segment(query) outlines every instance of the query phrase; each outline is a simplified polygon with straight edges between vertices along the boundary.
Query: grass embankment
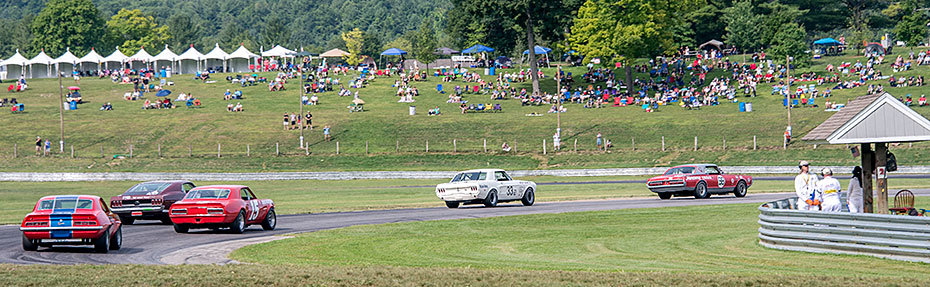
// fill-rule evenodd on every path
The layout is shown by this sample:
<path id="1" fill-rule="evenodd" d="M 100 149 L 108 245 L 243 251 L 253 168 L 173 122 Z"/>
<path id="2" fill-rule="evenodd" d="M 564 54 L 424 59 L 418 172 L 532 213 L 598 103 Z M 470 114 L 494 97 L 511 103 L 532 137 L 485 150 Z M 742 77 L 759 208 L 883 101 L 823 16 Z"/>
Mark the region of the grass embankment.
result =
<path id="1" fill-rule="evenodd" d="M 815 151 L 811 145 L 797 144 L 787 151 L 781 150 L 786 113 L 780 97 L 771 95 L 771 84 L 761 84 L 757 98 L 739 98 L 753 103 L 753 113 L 738 113 L 737 104 L 728 103 L 692 111 L 669 105 L 654 113 L 644 113 L 637 107 L 585 109 L 579 104 L 568 104 L 568 112 L 562 114 L 563 152 L 542 155 L 542 140 L 550 141 L 556 125 L 555 114 L 547 114 L 548 106 L 521 106 L 518 100 L 491 101 L 486 95 L 465 95 L 471 103 L 502 104 L 504 113 L 459 114 L 457 105 L 446 103 L 448 94 L 436 93 L 437 77 L 412 84 L 420 89 L 422 95 L 416 98 L 417 116 L 408 116 L 408 103 L 398 103 L 392 78 L 379 78 L 366 88 L 357 90 L 366 103 L 367 113 L 348 113 L 346 108 L 352 97 L 337 97 L 334 92 L 320 94 L 320 105 L 304 107 L 313 112 L 316 129 L 304 133 L 310 145 L 310 157 L 298 149 L 298 131 L 281 129 L 282 114 L 298 111 L 298 92 L 293 81 L 286 92 L 269 92 L 265 85 L 243 88 L 245 113 L 226 113 L 223 91 L 240 87 L 225 82 L 225 74 L 213 75 L 218 83 L 206 84 L 183 75 L 172 78 L 174 95 L 191 92 L 205 103 L 202 109 L 141 110 L 141 101 L 129 102 L 120 98 L 133 87 L 85 77 L 79 84 L 67 78 L 64 85 L 80 85 L 86 103 L 75 111 L 65 111 L 66 152 L 51 158 L 32 157 L 34 136 L 58 140 L 58 85 L 55 79 L 34 79 L 26 92 L 5 94 L 26 104 L 26 113 L 0 116 L 0 126 L 5 127 L 5 136 L 0 139 L 0 156 L 12 156 L 14 144 L 18 144 L 19 158 L 0 162 L 0 170 L 62 171 L 240 171 L 458 169 L 489 164 L 507 168 L 553 168 L 659 166 L 703 160 L 728 165 L 768 165 L 791 164 L 802 158 L 830 164 L 851 165 L 857 163 L 842 146 L 822 146 Z M 818 108 L 797 108 L 792 111 L 795 138 L 799 138 L 833 114 Z M 930 164 L 930 158 L 924 151 L 928 144 L 893 147 L 900 165 Z M 824 72 L 826 65 L 861 59 L 852 55 L 815 60 L 812 67 L 800 70 Z M 614 153 L 607 155 L 592 152 L 598 131 L 615 144 Z M 834 91 L 832 101 L 842 103 L 865 93 L 865 87 Z M 919 98 L 922 87 L 889 88 L 886 81 L 874 81 L 896 96 L 911 94 Z M 498 156 L 499 146 L 505 141 L 518 149 L 516 155 Z M 323 143 L 320 126 L 331 125 L 335 141 Z M 930 75 L 924 66 L 894 76 Z M 540 80 L 543 90 L 555 91 L 556 83 L 551 77 Z M 425 116 L 425 110 L 438 106 L 445 113 L 438 117 Z M 584 67 L 566 68 L 580 82 Z M 113 102 L 114 111 L 104 112 L 96 110 L 104 102 Z M 114 154 L 128 155 L 131 144 L 134 159 L 112 160 Z M 448 92 L 467 82 L 442 83 Z M 891 75 L 890 60 L 878 67 L 887 75 Z M 914 108 L 923 115 L 930 115 L 930 108 Z M 77 159 L 70 159 L 70 144 L 74 145 Z M 708 79 L 726 74 L 717 70 L 708 75 Z M 216 158 L 218 143 L 222 144 L 222 158 Z M 699 151 L 693 151 L 694 137 L 698 137 Z M 530 83 L 513 83 L 518 88 L 528 88 Z M 754 135 L 760 150 L 752 151 Z M 346 84 L 355 74 L 340 77 Z M 483 154 L 485 138 L 490 154 Z M 283 156 L 275 156 L 276 142 Z M 579 153 L 571 152 L 577 139 Z M 340 155 L 335 155 L 337 140 L 340 145 Z M 543 69 L 550 77 L 555 69 Z M 824 84 L 817 89 L 824 90 L 833 84 Z M 667 150 L 661 150 L 664 136 Z M 527 117 L 530 112 L 544 116 Z M 635 137 L 636 151 L 631 149 Z"/>
<path id="2" fill-rule="evenodd" d="M 585 212 L 359 226 L 303 234 L 295 238 L 248 246 L 233 252 L 231 258 L 268 265 L 305 266 L 396 266 L 430 268 L 466 268 L 480 270 L 529 270 L 602 271 L 606 277 L 619 272 L 658 272 L 692 276 L 698 280 L 707 276 L 774 278 L 788 276 L 793 279 L 778 284 L 798 286 L 811 282 L 819 285 L 846 276 L 868 277 L 879 285 L 898 280 L 930 281 L 928 264 L 902 262 L 863 256 L 830 255 L 782 251 L 764 248 L 757 244 L 757 204 L 728 205 Z"/>
<path id="3" fill-rule="evenodd" d="M 195 182 L 199 185 L 226 183 L 249 185 L 258 196 L 275 200 L 279 214 L 313 213 L 381 209 L 429 207 L 440 207 L 445 206 L 434 196 L 434 186 L 447 180 L 420 180 L 398 179 L 387 180 L 318 181 L 314 180 L 223 182 Z M 120 194 L 137 182 L 49 182 L 41 183 L 19 182 L 0 182 L 0 215 L 0 223 L 19 223 L 41 196 L 59 194 L 91 194 L 107 198 Z M 648 197 L 655 196 L 641 183 L 617 183 L 544 185 L 554 182 L 590 182 L 628 180 L 645 180 L 647 177 L 528 177 L 520 179 L 533 180 L 542 185 L 538 186 L 537 197 L 539 202 L 615 198 Z M 785 192 L 793 190 L 793 181 L 755 181 L 749 193 Z M 889 181 L 891 190 L 922 188 L 927 188 L 925 179 L 893 179 Z M 842 183 L 845 188 L 847 180 L 843 179 Z"/>

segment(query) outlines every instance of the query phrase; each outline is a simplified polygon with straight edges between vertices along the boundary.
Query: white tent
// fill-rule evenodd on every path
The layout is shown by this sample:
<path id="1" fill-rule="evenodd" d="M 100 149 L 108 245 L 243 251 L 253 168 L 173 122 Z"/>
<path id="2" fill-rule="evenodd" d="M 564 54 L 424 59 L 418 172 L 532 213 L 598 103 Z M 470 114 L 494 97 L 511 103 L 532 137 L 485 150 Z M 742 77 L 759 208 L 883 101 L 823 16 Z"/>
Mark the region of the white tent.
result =
<path id="1" fill-rule="evenodd" d="M 123 65 L 128 59 L 128 57 L 123 54 L 119 49 L 119 47 L 116 47 L 116 50 L 110 55 L 104 58 L 104 62 L 107 69 L 110 69 L 109 63 L 114 62 L 119 63 L 119 69 L 123 69 Z"/>
<path id="2" fill-rule="evenodd" d="M 154 58 L 156 68 L 160 70 L 165 65 L 159 65 L 159 62 L 168 62 L 167 67 L 171 67 L 173 71 L 175 66 L 174 63 L 179 56 L 173 52 L 169 49 L 167 45 L 166 45 L 164 50 L 152 58 Z"/>
<path id="3" fill-rule="evenodd" d="M 251 70 L 249 66 L 253 59 L 259 58 L 259 56 L 247 50 L 244 46 L 240 45 L 240 47 L 233 52 L 228 55 L 230 72 L 246 72 Z"/>
<path id="4" fill-rule="evenodd" d="M 155 60 L 142 46 L 139 51 L 132 56 L 127 59 L 129 63 L 131 68 L 136 69 L 138 65 L 135 63 L 139 63 L 142 67 L 148 67 L 148 64 Z"/>
<path id="5" fill-rule="evenodd" d="M 293 54 L 297 52 L 287 49 L 279 45 L 275 45 L 272 49 L 266 51 L 262 51 L 261 54 L 262 57 L 293 57 Z"/>
<path id="6" fill-rule="evenodd" d="M 177 57 L 176 59 L 178 62 L 178 68 L 177 73 L 182 74 L 194 74 L 201 70 L 201 61 L 204 56 L 191 45 L 189 49 Z M 188 63 L 185 65 L 185 61 Z"/>
<path id="7" fill-rule="evenodd" d="M 99 71 L 101 67 L 101 63 L 105 61 L 103 57 L 100 55 L 92 48 L 90 52 L 89 52 L 84 56 L 79 59 L 78 62 L 80 65 L 79 69 L 85 71 L 91 70 L 95 70 L 95 69 Z"/>
<path id="8" fill-rule="evenodd" d="M 18 49 L 17 49 L 15 54 L 2 62 L 3 67 L 5 65 L 7 70 L 6 79 L 17 79 L 24 74 L 24 69 L 27 64 L 28 60 L 23 56 L 21 54 Z"/>
<path id="9" fill-rule="evenodd" d="M 74 54 L 70 52 L 70 48 L 67 48 L 65 53 L 53 61 L 57 64 L 57 69 L 58 73 L 62 73 L 62 72 L 67 70 L 62 67 L 70 67 L 70 69 L 67 69 L 68 73 L 72 73 L 75 69 L 75 65 L 78 63 L 79 59 Z"/>
<path id="10" fill-rule="evenodd" d="M 227 71 L 226 59 L 228 58 L 229 54 L 224 51 L 216 44 L 214 49 L 207 53 L 204 57 L 206 64 L 207 68 L 217 68 L 222 67 L 221 73 Z M 219 70 L 218 68 L 214 70 Z"/>
<path id="11" fill-rule="evenodd" d="M 50 57 L 43 50 L 37 55 L 26 63 L 30 66 L 30 72 L 29 74 L 31 78 L 48 78 L 52 76 L 51 68 L 51 64 L 53 64 L 55 60 Z M 40 70 L 36 73 L 37 65 Z"/>

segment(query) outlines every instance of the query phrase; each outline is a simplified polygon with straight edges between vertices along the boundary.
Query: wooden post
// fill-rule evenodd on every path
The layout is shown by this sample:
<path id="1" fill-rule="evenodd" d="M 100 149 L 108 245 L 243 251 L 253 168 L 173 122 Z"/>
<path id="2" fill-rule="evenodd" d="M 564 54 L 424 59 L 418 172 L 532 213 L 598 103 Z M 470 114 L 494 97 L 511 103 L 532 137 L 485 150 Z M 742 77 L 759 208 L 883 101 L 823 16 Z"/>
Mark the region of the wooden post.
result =
<path id="1" fill-rule="evenodd" d="M 133 158 L 133 146 L 134 145 L 130 144 L 130 158 Z"/>
<path id="2" fill-rule="evenodd" d="M 336 143 L 336 154 L 338 155 L 340 152 L 340 148 L 338 140 Z"/>
<path id="3" fill-rule="evenodd" d="M 784 138 L 783 136 L 783 149 L 786 150 L 787 148 L 787 138 Z"/>
<path id="4" fill-rule="evenodd" d="M 247 157 L 250 157 L 250 144 L 247 144 Z"/>
<path id="5" fill-rule="evenodd" d="M 694 141 L 694 151 L 697 151 L 698 147 L 698 138 L 699 137 L 695 136 Z"/>
<path id="6" fill-rule="evenodd" d="M 484 139 L 483 140 L 483 148 L 485 153 L 487 153 L 487 142 L 486 138 Z"/>
<path id="7" fill-rule="evenodd" d="M 16 158 L 17 157 L 18 149 L 18 143 L 14 143 L 14 149 L 13 158 Z"/>
<path id="8" fill-rule="evenodd" d="M 276 143 L 276 155 L 280 155 L 279 147 L 279 143 Z"/>
<path id="9" fill-rule="evenodd" d="M 429 150 L 429 143 L 427 139 L 426 141 L 426 151 L 428 154 Z"/>
<path id="10" fill-rule="evenodd" d="M 220 158 L 221 156 L 221 145 L 222 144 L 218 143 L 217 152 L 218 150 L 217 157 Z"/>
<path id="11" fill-rule="evenodd" d="M 160 159 L 162 156 L 160 142 L 157 146 L 158 156 Z"/>
<path id="12" fill-rule="evenodd" d="M 395 144 L 395 152 L 399 152 L 399 140 L 397 140 Z"/>
<path id="13" fill-rule="evenodd" d="M 546 155 L 547 153 L 546 145 L 546 141 L 547 140 L 543 139 L 543 155 Z"/>
<path id="14" fill-rule="evenodd" d="M 515 154 L 517 151 L 517 141 L 515 138 L 514 143 L 514 145 L 513 148 Z"/>
<path id="15" fill-rule="evenodd" d="M 871 149 L 871 144 L 867 143 L 862 143 L 860 147 L 862 174 L 863 203 L 863 212 L 868 213 L 873 213 L 873 194 L 872 179 L 874 164 L 874 154 Z"/>
<path id="16" fill-rule="evenodd" d="M 632 149 L 632 151 L 635 151 L 635 137 L 631 137 Z"/>
<path id="17" fill-rule="evenodd" d="M 888 205 L 888 197 L 887 174 L 886 170 L 884 177 L 880 174 L 877 175 L 876 182 L 876 196 L 878 197 L 876 201 L 875 208 L 878 214 L 889 214 Z M 874 153 L 876 158 L 875 162 L 876 164 L 876 168 L 885 168 L 887 161 L 887 143 L 876 143 Z"/>
<path id="18" fill-rule="evenodd" d="M 366 141 L 365 150 L 366 150 L 366 154 L 369 154 L 369 141 Z"/>
<path id="19" fill-rule="evenodd" d="M 71 158 L 72 158 L 76 157 L 74 155 L 74 147 L 72 143 L 71 148 Z"/>
<path id="20" fill-rule="evenodd" d="M 578 140 L 577 138 L 574 140 L 574 144 L 573 148 L 574 152 L 577 152 L 577 144 Z"/>
<path id="21" fill-rule="evenodd" d="M 457 140 L 455 139 L 453 139 L 453 153 L 456 153 L 457 151 Z"/>
<path id="22" fill-rule="evenodd" d="M 665 137 L 663 135 L 662 137 L 662 150 L 663 152 L 666 151 Z"/>
<path id="23" fill-rule="evenodd" d="M 309 141 L 306 141 L 304 147 L 303 147 L 305 151 L 305 155 L 309 155 Z"/>
<path id="24" fill-rule="evenodd" d="M 813 149 L 817 149 L 818 144 L 817 146 L 817 144 L 813 144 Z"/>
<path id="25" fill-rule="evenodd" d="M 723 150 L 725 151 L 727 146 L 726 143 L 726 139 L 724 135 L 723 138 Z"/>
<path id="26" fill-rule="evenodd" d="M 188 149 L 189 147 L 189 157 L 192 157 L 192 144 L 189 144 Z"/>
<path id="27" fill-rule="evenodd" d="M 753 137 L 753 150 L 756 150 L 757 148 L 757 143 L 756 138 L 758 137 L 754 136 Z"/>

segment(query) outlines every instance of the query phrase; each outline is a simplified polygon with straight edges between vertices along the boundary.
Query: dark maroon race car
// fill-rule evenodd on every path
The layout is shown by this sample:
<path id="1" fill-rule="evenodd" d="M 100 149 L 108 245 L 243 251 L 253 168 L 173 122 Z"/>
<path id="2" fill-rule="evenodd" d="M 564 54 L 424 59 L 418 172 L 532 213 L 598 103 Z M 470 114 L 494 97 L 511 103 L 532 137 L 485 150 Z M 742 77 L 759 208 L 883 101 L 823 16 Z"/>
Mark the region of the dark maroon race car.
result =
<path id="1" fill-rule="evenodd" d="M 111 197 L 111 202 L 110 206 L 113 213 L 117 214 L 120 218 L 123 224 L 130 225 L 136 220 L 142 219 L 155 220 L 159 220 L 166 224 L 172 224 L 169 215 L 169 209 L 172 204 L 184 198 L 185 194 L 196 186 L 188 181 L 151 181 L 137 184 L 129 189 L 121 195 Z"/>
<path id="2" fill-rule="evenodd" d="M 711 164 L 692 164 L 676 166 L 669 169 L 662 175 L 651 178 L 647 181 L 647 187 L 653 192 L 657 193 L 661 199 L 668 199 L 674 196 L 693 196 L 696 198 L 706 198 L 713 194 L 723 194 L 732 193 L 737 197 L 744 197 L 747 193 L 749 188 L 752 184 L 752 176 L 725 174 L 718 166 Z"/>

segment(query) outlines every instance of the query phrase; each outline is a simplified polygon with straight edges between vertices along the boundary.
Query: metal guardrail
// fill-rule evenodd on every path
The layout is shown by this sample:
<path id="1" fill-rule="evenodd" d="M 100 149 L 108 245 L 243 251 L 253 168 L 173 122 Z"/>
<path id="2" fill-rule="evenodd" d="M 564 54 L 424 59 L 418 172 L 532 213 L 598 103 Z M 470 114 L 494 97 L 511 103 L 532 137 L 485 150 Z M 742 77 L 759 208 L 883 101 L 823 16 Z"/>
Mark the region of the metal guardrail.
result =
<path id="1" fill-rule="evenodd" d="M 898 260 L 930 263 L 930 217 L 859 213 L 802 211 L 796 209 L 796 197 L 762 204 L 759 208 L 759 243 L 763 246 L 776 249 L 820 253 L 866 255 Z"/>

